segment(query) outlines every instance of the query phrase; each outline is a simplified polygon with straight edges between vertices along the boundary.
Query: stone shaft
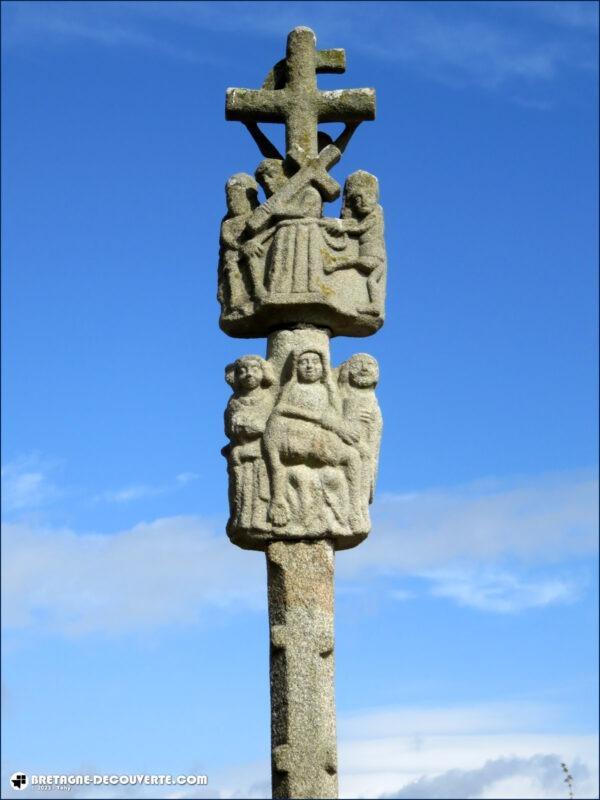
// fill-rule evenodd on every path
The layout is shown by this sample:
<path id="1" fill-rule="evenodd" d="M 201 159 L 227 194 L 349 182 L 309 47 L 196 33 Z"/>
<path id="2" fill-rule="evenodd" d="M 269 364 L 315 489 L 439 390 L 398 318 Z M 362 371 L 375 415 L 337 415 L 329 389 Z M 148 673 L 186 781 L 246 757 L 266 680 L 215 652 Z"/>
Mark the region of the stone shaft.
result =
<path id="1" fill-rule="evenodd" d="M 332 543 L 326 540 L 311 542 L 274 542 L 267 549 L 270 649 L 272 767 L 272 798 L 338 798 L 338 789 L 334 686 L 334 555 Z"/>

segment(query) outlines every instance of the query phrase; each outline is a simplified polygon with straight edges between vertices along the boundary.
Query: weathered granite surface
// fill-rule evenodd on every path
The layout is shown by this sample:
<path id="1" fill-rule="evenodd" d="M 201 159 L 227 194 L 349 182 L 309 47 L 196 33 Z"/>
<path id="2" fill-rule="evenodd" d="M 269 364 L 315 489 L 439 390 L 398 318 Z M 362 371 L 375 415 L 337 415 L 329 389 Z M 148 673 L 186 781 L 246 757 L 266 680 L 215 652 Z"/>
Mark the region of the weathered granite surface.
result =
<path id="1" fill-rule="evenodd" d="M 225 413 L 225 430 L 231 442 L 222 450 L 228 461 L 230 484 L 230 517 L 227 530 L 232 541 L 244 548 L 263 550 L 271 541 L 289 541 L 328 538 L 338 550 L 359 544 L 370 531 L 369 506 L 373 498 L 382 426 L 382 418 L 374 391 L 379 377 L 377 362 L 368 354 L 357 354 L 338 367 L 330 366 L 328 334 L 320 329 L 298 329 L 273 333 L 269 338 L 267 360 L 257 355 L 243 356 L 226 368 L 226 381 L 234 388 Z"/>
<path id="2" fill-rule="evenodd" d="M 274 798 L 336 798 L 338 793 L 334 684 L 334 554 L 330 542 L 321 541 L 312 543 L 300 542 L 291 545 L 280 542 L 269 545 L 267 552 L 269 595 L 271 702 L 272 708 L 271 736 L 273 757 L 272 786 Z"/>
<path id="3" fill-rule="evenodd" d="M 373 501 L 383 420 L 375 393 L 380 373 L 376 360 L 360 352 L 338 366 L 331 365 L 330 338 L 337 335 L 368 336 L 383 325 L 387 263 L 384 239 L 384 223 L 377 178 L 361 169 L 347 176 L 343 188 L 330 174 L 362 121 L 375 119 L 375 98 L 373 89 L 318 90 L 316 74 L 345 72 L 344 50 L 317 50 L 313 31 L 297 27 L 288 36 L 286 57 L 270 70 L 261 89 L 228 89 L 225 118 L 243 122 L 263 156 L 254 173 L 237 172 L 226 183 L 227 212 L 221 224 L 218 290 L 221 329 L 233 337 L 268 337 L 266 355 L 243 355 L 226 367 L 225 377 L 232 390 L 225 413 L 225 432 L 230 442 L 221 451 L 228 461 L 230 518 L 226 530 L 232 542 L 246 549 L 266 551 L 269 599 L 273 798 L 335 798 L 338 794 L 334 688 L 333 580 L 335 551 L 357 546 L 370 532 L 369 506 Z M 282 155 L 258 126 L 262 121 L 285 124 L 286 152 Z M 322 122 L 343 122 L 345 127 L 335 141 L 317 126 Z M 324 215 L 324 205 L 342 194 L 340 218 Z"/>
<path id="4" fill-rule="evenodd" d="M 302 323 L 330 329 L 332 335 L 365 336 L 376 332 L 384 322 L 386 263 L 383 216 L 377 179 L 363 170 L 349 175 L 344 185 L 341 218 L 323 216 L 323 204 L 339 198 L 341 187 L 328 172 L 337 163 L 360 122 L 374 118 L 375 100 L 372 88 L 321 92 L 316 85 L 316 72 L 344 72 L 345 62 L 343 50 L 316 51 L 314 33 L 306 28 L 296 28 L 288 37 L 287 57 L 274 68 L 260 90 L 232 89 L 227 90 L 226 119 L 244 121 L 265 158 L 256 168 L 255 177 L 240 172 L 232 177 L 226 185 L 227 213 L 222 222 L 218 298 L 221 305 L 220 327 L 229 335 L 245 338 L 265 336 L 281 327 Z M 282 156 L 257 126 L 261 122 L 284 122 L 286 129 L 286 156 Z M 335 142 L 316 126 L 323 121 L 342 121 L 347 126 Z M 264 193 L 264 199 L 258 197 L 258 183 Z"/>

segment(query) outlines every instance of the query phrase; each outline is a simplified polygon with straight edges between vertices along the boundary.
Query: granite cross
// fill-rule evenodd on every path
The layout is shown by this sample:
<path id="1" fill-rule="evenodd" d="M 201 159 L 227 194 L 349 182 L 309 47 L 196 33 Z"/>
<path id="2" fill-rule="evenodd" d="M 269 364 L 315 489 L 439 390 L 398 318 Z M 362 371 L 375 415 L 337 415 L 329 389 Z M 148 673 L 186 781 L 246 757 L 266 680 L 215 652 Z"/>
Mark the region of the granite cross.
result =
<path id="1" fill-rule="evenodd" d="M 339 196 L 340 187 L 327 171 L 338 162 L 359 122 L 375 118 L 375 94 L 373 88 L 320 92 L 315 81 L 317 72 L 344 72 L 344 50 L 317 50 L 314 32 L 301 26 L 289 33 L 286 59 L 275 65 L 260 90 L 228 89 L 225 118 L 245 123 L 264 157 L 253 175 L 237 171 L 226 183 L 227 212 L 221 224 L 218 288 L 223 332 L 239 338 L 267 337 L 267 356 L 243 355 L 225 368 L 225 379 L 232 390 L 225 413 L 225 432 L 229 442 L 221 451 L 227 460 L 230 510 L 227 532 L 231 542 L 245 549 L 263 551 L 267 560 L 270 649 L 272 785 L 273 798 L 334 798 L 338 796 L 337 752 L 334 685 L 334 570 L 336 553 L 356 546 L 366 539 L 371 527 L 369 506 L 373 499 L 383 421 L 375 393 L 379 375 L 378 363 L 367 353 L 357 353 L 339 366 L 331 365 L 330 338 L 339 335 L 359 337 L 375 334 L 383 324 L 387 259 L 377 177 L 359 169 L 345 179 L 340 217 L 323 216 L 323 205 Z M 285 123 L 287 157 L 283 159 L 257 126 L 259 122 Z M 319 122 L 346 122 L 345 131 L 333 142 L 316 130 Z M 266 199 L 259 198 L 259 183 Z"/>
<path id="2" fill-rule="evenodd" d="M 331 91 L 318 91 L 315 74 L 329 72 L 339 73 L 345 70 L 344 50 L 316 50 L 316 40 L 313 31 L 304 27 L 297 27 L 288 35 L 286 58 L 279 72 L 283 73 L 285 85 L 281 88 L 262 88 L 258 90 L 231 88 L 227 90 L 226 103 L 226 120 L 247 122 L 284 122 L 286 129 L 286 151 L 297 163 L 317 155 L 317 126 L 319 122 L 356 122 L 375 119 L 375 94 L 373 89 L 366 88 Z M 267 86 L 277 86 L 278 79 L 274 76 L 265 82 Z"/>

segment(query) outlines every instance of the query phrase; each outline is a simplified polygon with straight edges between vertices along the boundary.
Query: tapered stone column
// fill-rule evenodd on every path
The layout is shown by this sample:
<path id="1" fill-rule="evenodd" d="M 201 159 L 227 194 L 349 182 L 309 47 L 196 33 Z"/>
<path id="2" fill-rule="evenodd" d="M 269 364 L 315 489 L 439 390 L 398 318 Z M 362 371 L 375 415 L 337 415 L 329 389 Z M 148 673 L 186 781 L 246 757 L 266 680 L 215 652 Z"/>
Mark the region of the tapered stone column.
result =
<path id="1" fill-rule="evenodd" d="M 270 638 L 271 720 L 272 744 L 272 789 L 274 798 L 337 798 L 338 789 L 334 686 L 334 549 L 329 541 L 295 543 L 277 542 L 269 545 L 267 551 Z"/>

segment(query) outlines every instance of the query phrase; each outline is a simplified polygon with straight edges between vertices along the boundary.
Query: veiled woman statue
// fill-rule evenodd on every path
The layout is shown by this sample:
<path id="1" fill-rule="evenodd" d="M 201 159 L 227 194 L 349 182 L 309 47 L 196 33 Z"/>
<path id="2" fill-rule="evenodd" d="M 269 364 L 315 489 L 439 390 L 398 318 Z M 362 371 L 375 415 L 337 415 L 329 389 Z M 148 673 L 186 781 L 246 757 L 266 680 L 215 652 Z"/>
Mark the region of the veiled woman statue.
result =
<path id="1" fill-rule="evenodd" d="M 323 533 L 319 528 L 328 524 L 358 533 L 368 530 L 368 521 L 361 488 L 362 466 L 360 453 L 356 446 L 360 434 L 342 417 L 342 401 L 329 364 L 328 352 L 324 349 L 300 349 L 292 352 L 290 373 L 265 428 L 263 447 L 270 479 L 271 495 L 268 517 L 275 527 L 283 527 L 292 521 L 306 525 L 310 518 L 309 533 Z"/>

